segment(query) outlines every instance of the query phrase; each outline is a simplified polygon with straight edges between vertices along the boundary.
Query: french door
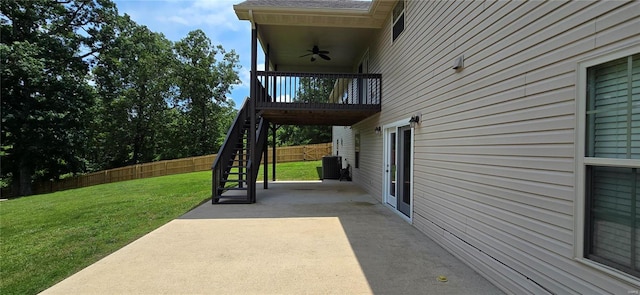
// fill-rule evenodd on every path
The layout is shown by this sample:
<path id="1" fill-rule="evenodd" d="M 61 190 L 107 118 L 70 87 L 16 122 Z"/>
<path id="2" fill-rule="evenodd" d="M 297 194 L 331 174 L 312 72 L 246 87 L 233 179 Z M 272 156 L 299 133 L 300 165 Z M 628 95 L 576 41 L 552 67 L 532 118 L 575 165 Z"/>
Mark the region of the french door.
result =
<path id="1" fill-rule="evenodd" d="M 407 121 L 402 122 L 385 128 L 384 153 L 384 200 L 386 204 L 401 214 L 409 221 L 412 217 L 412 185 L 413 133 L 409 125 L 404 125 Z"/>

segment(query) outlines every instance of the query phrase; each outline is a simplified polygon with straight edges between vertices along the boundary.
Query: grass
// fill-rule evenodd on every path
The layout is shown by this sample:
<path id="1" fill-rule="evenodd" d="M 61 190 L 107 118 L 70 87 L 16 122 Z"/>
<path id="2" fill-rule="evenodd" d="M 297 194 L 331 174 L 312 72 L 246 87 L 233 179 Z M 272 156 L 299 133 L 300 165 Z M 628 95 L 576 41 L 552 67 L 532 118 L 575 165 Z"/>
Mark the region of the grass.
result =
<path id="1" fill-rule="evenodd" d="M 22 198 L 0 202 L 0 294 L 35 294 L 47 288 L 190 210 L 210 197 L 211 173 L 207 171 L 114 183 Z M 319 180 L 317 167 L 321 166 L 321 160 L 310 162 L 284 163 L 277 165 L 277 180 Z"/>
<path id="2" fill-rule="evenodd" d="M 276 175 L 277 180 L 317 180 L 321 179 L 321 171 L 322 161 L 305 161 L 301 162 L 293 162 L 277 164 L 277 168 Z M 264 165 L 260 168 L 259 174 L 258 181 L 263 181 L 263 170 Z M 272 170 L 271 166 L 269 166 L 268 177 L 269 175 L 269 180 L 273 179 Z"/>

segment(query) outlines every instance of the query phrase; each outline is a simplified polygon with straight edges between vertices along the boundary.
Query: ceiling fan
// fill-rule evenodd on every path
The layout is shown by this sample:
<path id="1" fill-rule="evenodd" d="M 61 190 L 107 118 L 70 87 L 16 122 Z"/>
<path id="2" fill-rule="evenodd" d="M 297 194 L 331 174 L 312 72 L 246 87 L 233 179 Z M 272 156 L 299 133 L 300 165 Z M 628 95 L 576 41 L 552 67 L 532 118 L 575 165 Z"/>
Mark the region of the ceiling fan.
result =
<path id="1" fill-rule="evenodd" d="M 316 45 L 314 46 L 313 46 L 312 50 L 306 50 L 311 53 L 309 53 L 301 56 L 300 57 L 312 56 L 311 57 L 310 61 L 312 62 L 316 60 L 317 57 L 319 57 L 325 60 L 331 60 L 331 58 L 326 54 L 329 54 L 329 51 L 324 50 L 320 50 L 318 46 Z"/>

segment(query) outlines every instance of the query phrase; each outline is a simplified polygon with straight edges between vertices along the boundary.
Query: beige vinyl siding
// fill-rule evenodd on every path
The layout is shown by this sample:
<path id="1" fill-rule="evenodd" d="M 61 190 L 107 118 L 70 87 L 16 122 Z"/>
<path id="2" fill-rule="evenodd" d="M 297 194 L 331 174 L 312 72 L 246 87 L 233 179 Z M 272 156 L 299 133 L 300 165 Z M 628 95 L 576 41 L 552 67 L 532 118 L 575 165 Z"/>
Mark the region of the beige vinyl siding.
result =
<path id="1" fill-rule="evenodd" d="M 383 175 L 382 151 L 382 142 L 383 136 L 375 133 L 375 128 L 380 126 L 378 116 L 373 116 L 353 126 L 354 129 L 359 131 L 361 135 L 360 162 L 360 168 L 352 170 L 353 180 L 361 185 L 369 194 L 377 199 L 381 202 L 383 201 L 382 194 L 382 180 Z"/>
<path id="2" fill-rule="evenodd" d="M 422 123 L 415 129 L 414 158 L 414 225 L 504 289 L 514 293 L 625 293 L 639 288 L 574 260 L 574 209 L 575 185 L 576 67 L 581 59 L 634 43 L 640 47 L 640 2 L 604 1 L 598 2 L 518 1 L 408 1 L 405 11 L 405 31 L 395 42 L 391 43 L 391 21 L 371 43 L 369 72 L 383 75 L 382 111 L 379 116 L 364 121 L 353 127 L 362 130 L 361 168 L 355 180 L 371 193 L 381 198 L 381 185 L 370 186 L 382 181 L 382 137 L 373 132 L 375 127 L 408 118 L 418 112 L 422 113 Z M 458 73 L 452 69 L 453 61 L 462 54 L 465 58 L 465 68 Z"/>
<path id="3" fill-rule="evenodd" d="M 355 163 L 355 147 L 354 134 L 353 130 L 349 127 L 339 126 L 334 126 L 332 130 L 333 154 L 342 157 L 342 167 L 346 168 L 348 163 L 353 167 Z"/>

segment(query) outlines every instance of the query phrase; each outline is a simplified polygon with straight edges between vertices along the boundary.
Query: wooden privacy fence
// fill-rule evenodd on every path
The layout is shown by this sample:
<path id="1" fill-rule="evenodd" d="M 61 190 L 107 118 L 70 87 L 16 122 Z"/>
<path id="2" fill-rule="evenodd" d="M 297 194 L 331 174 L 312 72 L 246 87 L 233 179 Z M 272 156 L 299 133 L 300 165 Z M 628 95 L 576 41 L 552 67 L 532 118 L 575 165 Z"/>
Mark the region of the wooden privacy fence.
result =
<path id="1" fill-rule="evenodd" d="M 216 155 L 209 155 L 187 158 L 154 162 L 134 165 L 91 173 L 56 181 L 46 181 L 35 183 L 33 188 L 34 194 L 41 194 L 64 190 L 122 181 L 145 178 L 177 174 L 210 170 Z M 280 147 L 276 148 L 276 163 L 321 160 L 323 156 L 332 154 L 332 143 L 287 147 Z M 10 188 L 2 189 L 2 197 L 7 198 L 15 196 L 11 191 Z M 272 163 L 272 150 L 270 147 L 268 151 L 269 162 Z"/>
<path id="2" fill-rule="evenodd" d="M 209 170 L 216 154 L 196 157 L 162 161 L 133 165 L 95 172 L 57 181 L 47 181 L 34 184 L 34 193 L 39 194 L 84 187 L 108 183 L 137 179 L 168 175 Z"/>
<path id="3" fill-rule="evenodd" d="M 310 161 L 321 160 L 325 156 L 332 154 L 332 143 L 325 143 L 323 144 L 319 144 L 300 146 L 284 147 L 280 147 L 276 148 L 276 162 L 279 163 L 289 162 Z M 272 150 L 270 147 L 268 152 L 269 162 L 272 162 Z"/>

